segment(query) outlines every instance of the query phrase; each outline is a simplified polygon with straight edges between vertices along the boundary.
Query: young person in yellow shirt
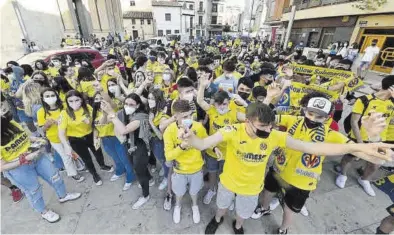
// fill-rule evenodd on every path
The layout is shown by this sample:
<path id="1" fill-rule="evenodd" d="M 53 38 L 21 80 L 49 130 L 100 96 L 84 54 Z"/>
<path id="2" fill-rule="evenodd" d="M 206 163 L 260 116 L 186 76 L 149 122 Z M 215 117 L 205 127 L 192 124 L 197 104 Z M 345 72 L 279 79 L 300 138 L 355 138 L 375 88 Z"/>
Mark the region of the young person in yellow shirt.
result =
<path id="1" fill-rule="evenodd" d="M 54 88 L 59 96 L 60 100 L 63 102 L 65 102 L 66 93 L 71 90 L 73 90 L 73 88 L 69 83 L 65 77 L 61 76 L 54 77 L 52 87 L 53 88 Z"/>
<path id="2" fill-rule="evenodd" d="M 199 88 L 197 94 L 197 104 L 206 112 L 209 119 L 209 135 L 213 135 L 222 127 L 245 121 L 245 114 L 229 108 L 230 97 L 226 91 L 219 91 L 212 96 L 213 104 L 210 104 L 204 100 L 204 94 L 205 90 L 211 83 L 212 77 L 209 78 L 210 74 L 208 73 L 203 73 L 204 75 L 199 78 Z M 203 204 L 210 204 L 212 198 L 216 195 L 217 189 L 217 172 L 220 174 L 223 168 L 224 158 L 226 155 L 226 145 L 222 143 L 215 147 L 216 152 L 208 149 L 204 155 L 207 169 L 209 173 L 209 189 L 203 200 Z"/>
<path id="3" fill-rule="evenodd" d="M 129 54 L 129 52 L 126 48 L 123 52 L 125 65 L 126 72 L 128 79 L 129 84 L 131 81 L 132 83 L 132 66 L 134 65 L 134 61 L 132 57 Z"/>
<path id="4" fill-rule="evenodd" d="M 176 121 L 169 125 L 165 131 L 163 136 L 164 144 L 164 148 L 166 161 L 173 161 L 174 172 L 172 175 L 172 189 L 176 197 L 176 203 L 173 214 L 173 220 L 177 225 L 181 219 L 181 205 L 182 199 L 188 188 L 192 201 L 192 210 L 194 223 L 200 223 L 200 216 L 199 209 L 197 204 L 198 194 L 203 184 L 203 176 L 202 169 L 204 162 L 201 151 L 192 147 L 178 137 L 178 133 L 180 129 L 187 129 L 190 131 L 195 132 L 198 137 L 203 138 L 208 137 L 205 129 L 201 123 L 193 121 L 192 116 L 192 111 L 188 100 L 176 100 L 172 107 L 174 116 Z"/>
<path id="5" fill-rule="evenodd" d="M 215 216 L 207 226 L 205 232 L 207 234 L 213 234 L 223 221 L 223 217 L 235 197 L 236 212 L 237 216 L 233 224 L 233 229 L 236 234 L 242 234 L 244 231 L 242 226 L 245 219 L 247 219 L 252 215 L 257 203 L 258 196 L 264 187 L 265 170 L 270 155 L 278 148 L 287 148 L 296 150 L 302 152 L 317 155 L 337 155 L 352 152 L 352 153 L 359 152 L 373 156 L 365 158 L 369 160 L 374 160 L 373 157 L 388 159 L 388 154 L 393 154 L 388 150 L 392 145 L 379 143 L 371 144 L 337 144 L 315 143 L 306 142 L 296 139 L 284 132 L 272 130 L 275 121 L 275 117 L 274 113 L 269 106 L 261 103 L 253 103 L 248 106 L 246 114 L 246 122 L 225 127 L 221 129 L 213 135 L 203 139 L 196 136 L 193 132 L 186 129 L 181 129 L 178 135 L 188 145 L 202 151 L 208 148 L 219 145 L 222 142 L 226 142 L 227 148 L 223 172 L 220 176 L 220 181 L 218 190 L 217 201 L 218 210 Z M 384 149 L 387 153 L 384 155 L 378 152 L 379 148 Z"/>
<path id="6" fill-rule="evenodd" d="M 79 70 L 75 71 L 75 67 L 67 66 L 62 66 L 59 70 L 59 74 L 66 79 L 71 87 L 75 90 L 77 90 L 81 92 L 81 88 L 78 79 L 78 71 Z M 61 97 L 63 101 L 63 97 Z"/>
<path id="7" fill-rule="evenodd" d="M 74 150 L 84 161 L 88 170 L 92 174 L 95 184 L 99 186 L 102 185 L 101 177 L 98 174 L 93 163 L 89 150 L 90 149 L 94 155 L 101 169 L 108 172 L 113 172 L 113 168 L 105 164 L 103 155 L 101 151 L 97 151 L 94 146 L 94 142 L 92 124 L 92 107 L 87 104 L 80 92 L 73 90 L 66 94 L 66 108 L 61 112 L 58 129 L 59 134 L 59 138 L 67 155 L 72 156 L 72 150 Z"/>
<path id="8" fill-rule="evenodd" d="M 369 99 L 368 107 L 364 107 L 363 102 L 358 98 L 353 107 L 351 121 L 352 130 L 349 138 L 356 142 L 361 143 L 369 141 L 367 133 L 364 127 L 359 125 L 359 121 L 364 117 L 368 115 L 371 110 L 382 113 L 386 120 L 386 129 L 381 133 L 380 138 L 381 141 L 387 141 L 388 128 L 390 121 L 394 116 L 394 104 L 393 100 L 394 96 L 394 75 L 389 75 L 382 79 L 382 89 L 375 93 L 367 96 L 368 101 Z M 375 196 L 375 193 L 371 185 L 370 181 L 373 174 L 380 166 L 375 164 L 367 163 L 367 165 L 362 176 L 358 178 L 358 182 L 363 188 L 366 193 L 371 196 Z M 340 166 L 340 173 L 336 180 L 336 185 L 340 188 L 344 188 L 347 178 L 347 173 L 351 166 L 354 159 L 354 157 L 350 155 L 345 155 L 342 159 Z"/>
<path id="9" fill-rule="evenodd" d="M 37 115 L 37 123 L 39 127 L 40 127 L 53 148 L 60 156 L 63 162 L 63 164 L 68 176 L 71 177 L 78 182 L 82 182 L 85 178 L 78 173 L 75 165 L 73 161 L 72 156 L 66 154 L 62 144 L 59 138 L 58 129 L 58 122 L 60 118 L 60 115 L 63 110 L 63 105 L 62 101 L 59 96 L 53 88 L 45 88 L 41 93 L 41 97 L 42 107 L 38 110 Z"/>
<path id="10" fill-rule="evenodd" d="M 93 75 L 91 70 L 86 67 L 82 66 L 78 71 L 78 80 L 81 88 L 80 88 L 82 93 L 83 93 L 90 99 L 89 102 L 90 104 L 93 97 L 96 92 L 96 88 L 95 88 L 98 84 L 98 82 Z"/>

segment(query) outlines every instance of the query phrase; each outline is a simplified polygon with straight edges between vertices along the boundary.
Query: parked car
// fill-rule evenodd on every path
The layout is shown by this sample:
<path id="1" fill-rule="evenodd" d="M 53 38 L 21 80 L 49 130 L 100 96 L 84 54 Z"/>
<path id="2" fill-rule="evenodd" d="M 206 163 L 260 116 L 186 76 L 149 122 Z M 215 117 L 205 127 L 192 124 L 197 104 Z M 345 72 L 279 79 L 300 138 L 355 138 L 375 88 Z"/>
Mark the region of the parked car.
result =
<path id="1" fill-rule="evenodd" d="M 65 48 L 63 49 L 50 50 L 44 51 L 34 52 L 26 55 L 21 58 L 17 61 L 20 64 L 29 64 L 33 66 L 35 61 L 41 59 L 48 63 L 50 62 L 51 58 L 55 57 L 59 57 L 62 63 L 66 64 L 67 61 L 74 61 L 75 59 L 82 60 L 84 59 L 88 61 L 92 64 L 94 68 L 98 68 L 106 60 L 98 50 L 85 48 Z"/>
<path id="2" fill-rule="evenodd" d="M 166 38 L 167 37 L 156 37 L 149 39 L 143 42 L 145 42 L 150 46 L 148 47 L 153 48 L 160 47 L 161 45 L 162 44 L 166 46 L 169 42 Z"/>

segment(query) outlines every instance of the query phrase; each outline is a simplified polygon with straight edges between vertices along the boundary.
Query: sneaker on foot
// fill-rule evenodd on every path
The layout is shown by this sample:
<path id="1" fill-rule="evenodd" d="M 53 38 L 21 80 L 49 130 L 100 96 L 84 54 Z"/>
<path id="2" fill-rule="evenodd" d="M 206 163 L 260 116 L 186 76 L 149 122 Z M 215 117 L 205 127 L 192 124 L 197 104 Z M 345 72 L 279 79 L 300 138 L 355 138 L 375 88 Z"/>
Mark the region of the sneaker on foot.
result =
<path id="1" fill-rule="evenodd" d="M 140 197 L 137 201 L 137 202 L 133 204 L 132 209 L 134 209 L 134 210 L 138 209 L 147 202 L 148 202 L 148 201 L 150 198 L 150 196 L 146 196 L 148 197 Z"/>
<path id="2" fill-rule="evenodd" d="M 63 203 L 69 201 L 75 200 L 81 197 L 82 194 L 80 193 L 67 193 L 65 197 L 64 198 L 60 198 L 59 201 L 61 203 Z"/>
<path id="3" fill-rule="evenodd" d="M 151 169 L 151 173 L 155 173 L 157 170 L 156 166 L 153 166 L 152 164 Z"/>
<path id="4" fill-rule="evenodd" d="M 45 211 L 47 212 L 41 214 L 42 218 L 46 220 L 51 223 L 54 223 L 60 220 L 60 218 L 59 214 L 56 213 L 50 210 Z"/>
<path id="5" fill-rule="evenodd" d="M 163 178 L 163 179 L 158 188 L 160 190 L 165 190 L 163 189 L 167 188 L 168 182 L 167 178 Z"/>
<path id="6" fill-rule="evenodd" d="M 129 189 L 130 189 L 130 188 L 132 184 L 133 183 L 125 183 L 122 190 L 125 191 Z"/>
<path id="7" fill-rule="evenodd" d="M 376 196 L 376 195 L 369 181 L 367 180 L 363 180 L 360 178 L 362 177 L 358 178 L 358 182 L 363 188 L 365 192 L 369 195 L 373 197 Z"/>
<path id="8" fill-rule="evenodd" d="M 336 179 L 336 184 L 339 188 L 343 189 L 345 186 L 347 180 L 347 176 L 340 174 L 339 174 Z"/>
<path id="9" fill-rule="evenodd" d="M 274 210 L 279 206 L 280 202 L 278 198 L 274 197 L 272 201 L 270 203 L 269 207 L 272 212 Z"/>
<path id="10" fill-rule="evenodd" d="M 309 216 L 309 211 L 307 209 L 305 205 L 304 205 L 301 210 L 300 213 L 304 216 L 306 217 Z"/>
<path id="11" fill-rule="evenodd" d="M 115 174 L 110 178 L 111 183 L 112 182 L 115 181 L 121 178 L 121 175 L 119 176 Z"/>
<path id="12" fill-rule="evenodd" d="M 156 184 L 155 183 L 155 182 L 153 178 L 150 180 L 149 181 L 149 185 L 150 187 Z M 139 184 L 138 183 L 138 188 L 142 189 L 141 188 L 143 187 Z"/>
<path id="13" fill-rule="evenodd" d="M 342 172 L 342 169 L 340 165 L 341 164 L 338 164 L 334 166 L 334 171 L 339 174 L 343 173 Z"/>
<path id="14" fill-rule="evenodd" d="M 162 177 L 164 176 L 164 169 L 162 166 L 161 169 L 159 172 L 159 176 Z"/>
<path id="15" fill-rule="evenodd" d="M 278 227 L 277 234 L 287 234 L 288 229 L 287 231 L 287 229 L 283 230 L 279 228 Z"/>
<path id="16" fill-rule="evenodd" d="M 103 183 L 100 176 L 97 174 L 95 175 L 93 175 L 93 179 L 95 183 L 97 186 L 101 186 Z"/>
<path id="17" fill-rule="evenodd" d="M 233 230 L 235 234 L 244 234 L 244 232 L 243 227 L 242 227 L 238 229 L 236 227 L 236 222 L 234 219 L 232 226 L 233 224 L 232 228 L 233 226 Z"/>
<path id="18" fill-rule="evenodd" d="M 383 166 L 379 167 L 384 171 L 390 173 L 394 173 L 394 167 L 390 167 Z"/>
<path id="19" fill-rule="evenodd" d="M 16 203 L 22 200 L 24 196 L 24 195 L 20 189 L 18 188 L 13 188 L 15 189 L 11 189 L 11 194 L 14 202 Z"/>
<path id="20" fill-rule="evenodd" d="M 179 206 L 175 206 L 174 209 L 173 216 L 173 220 L 175 224 L 178 224 L 180 222 L 181 216 L 181 207 Z"/>
<path id="21" fill-rule="evenodd" d="M 200 215 L 199 208 L 196 204 L 196 206 L 192 206 L 193 222 L 197 224 L 198 223 L 200 222 Z"/>
<path id="22" fill-rule="evenodd" d="M 110 173 L 114 171 L 114 168 L 111 166 L 104 165 L 99 168 L 104 171 L 110 172 Z"/>
<path id="23" fill-rule="evenodd" d="M 72 176 L 72 177 L 75 181 L 79 183 L 79 182 L 83 182 L 85 179 L 86 178 L 80 175 L 75 175 L 77 176 Z"/>
<path id="24" fill-rule="evenodd" d="M 263 208 L 264 207 L 258 205 L 254 211 L 254 212 L 251 217 L 253 219 L 258 219 L 265 215 L 267 215 L 271 213 L 271 211 L 272 210 L 268 209 L 267 210 Z"/>
<path id="25" fill-rule="evenodd" d="M 216 217 L 214 216 L 207 226 L 205 230 L 205 234 L 215 234 L 216 231 L 219 226 L 223 221 L 224 220 L 223 217 L 222 217 L 219 222 L 216 221 Z"/>
<path id="26" fill-rule="evenodd" d="M 163 207 L 165 208 L 163 209 L 168 211 L 171 210 L 172 204 L 172 196 L 171 194 L 167 194 L 165 198 Z"/>
<path id="27" fill-rule="evenodd" d="M 207 205 L 210 204 L 210 203 L 212 199 L 216 194 L 216 191 L 214 191 L 210 189 L 209 189 L 205 196 L 204 195 L 203 203 Z"/>

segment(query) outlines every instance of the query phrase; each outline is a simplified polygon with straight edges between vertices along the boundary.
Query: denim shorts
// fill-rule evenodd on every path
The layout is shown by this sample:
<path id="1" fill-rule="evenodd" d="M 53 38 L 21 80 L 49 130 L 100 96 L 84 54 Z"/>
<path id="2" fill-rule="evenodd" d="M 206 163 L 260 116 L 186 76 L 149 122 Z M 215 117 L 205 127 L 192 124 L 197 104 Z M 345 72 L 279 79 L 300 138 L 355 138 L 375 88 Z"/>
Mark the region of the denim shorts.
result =
<path id="1" fill-rule="evenodd" d="M 205 161 L 205 165 L 208 172 L 219 172 L 219 175 L 223 170 L 224 160 L 219 161 L 215 158 L 211 157 L 210 155 L 205 152 L 203 154 Z"/>
<path id="2" fill-rule="evenodd" d="M 26 115 L 25 111 L 20 109 L 17 109 L 17 114 L 20 121 L 26 123 L 33 122 L 33 118 Z"/>

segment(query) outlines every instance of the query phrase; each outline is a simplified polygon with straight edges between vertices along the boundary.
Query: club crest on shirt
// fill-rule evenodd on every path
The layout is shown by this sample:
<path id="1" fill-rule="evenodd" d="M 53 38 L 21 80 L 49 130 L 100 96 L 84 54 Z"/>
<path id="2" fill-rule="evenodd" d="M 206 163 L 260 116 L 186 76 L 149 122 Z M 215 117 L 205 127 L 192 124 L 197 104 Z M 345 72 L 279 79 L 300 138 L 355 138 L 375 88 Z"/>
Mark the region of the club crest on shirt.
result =
<path id="1" fill-rule="evenodd" d="M 260 150 L 266 150 L 267 148 L 267 144 L 263 143 L 261 143 L 260 146 Z"/>
<path id="2" fill-rule="evenodd" d="M 303 155 L 301 160 L 303 165 L 308 168 L 315 168 L 319 166 L 321 162 L 321 160 L 320 156 L 313 155 L 305 153 Z"/>
<path id="3" fill-rule="evenodd" d="M 225 125 L 229 125 L 230 123 L 229 124 L 229 119 L 224 119 L 224 121 L 223 121 Z"/>
<path id="4" fill-rule="evenodd" d="M 233 130 L 232 126 L 225 126 L 224 129 L 224 131 L 229 132 L 231 132 Z"/>

